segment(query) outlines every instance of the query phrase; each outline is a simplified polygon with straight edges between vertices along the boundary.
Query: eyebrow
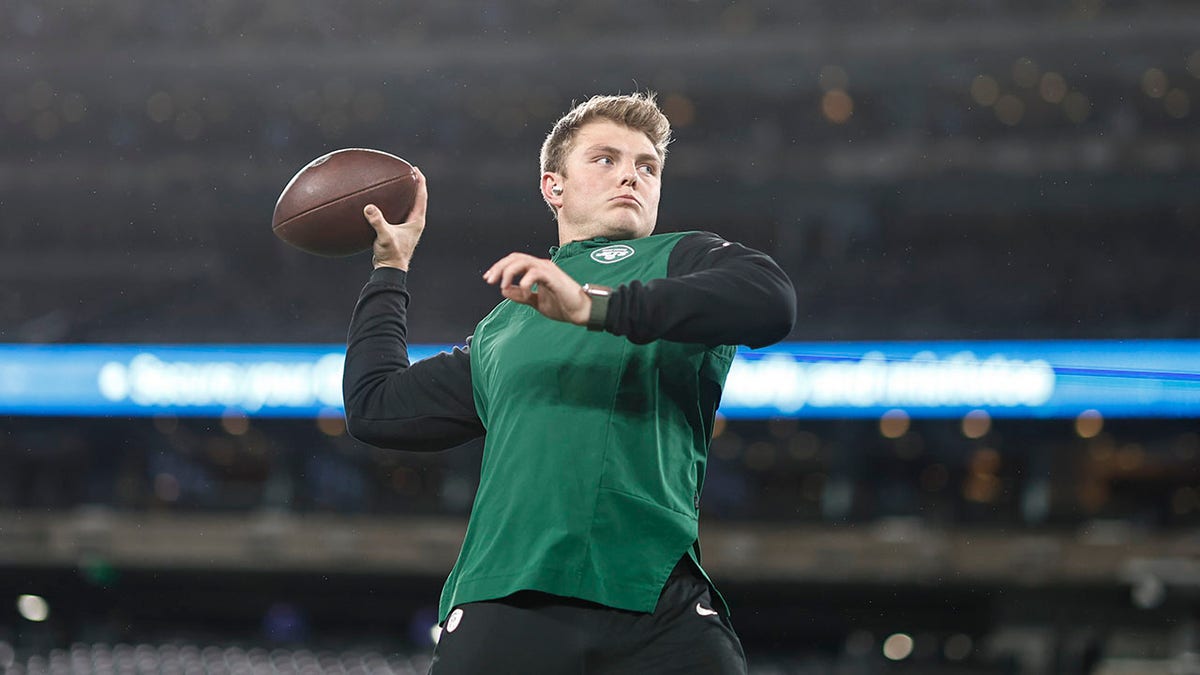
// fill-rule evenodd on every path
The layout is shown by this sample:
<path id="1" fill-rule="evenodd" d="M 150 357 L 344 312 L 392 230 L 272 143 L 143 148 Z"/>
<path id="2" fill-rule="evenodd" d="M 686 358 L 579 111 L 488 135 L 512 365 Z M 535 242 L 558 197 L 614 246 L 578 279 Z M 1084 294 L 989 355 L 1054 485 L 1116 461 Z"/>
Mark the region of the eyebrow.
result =
<path id="1" fill-rule="evenodd" d="M 623 154 L 621 150 L 613 146 L 602 144 L 597 144 L 587 148 L 586 153 L 589 154 L 600 151 L 610 154 L 619 155 Z M 650 161 L 656 164 L 660 163 L 657 154 L 643 153 L 636 154 L 634 158 L 640 162 Z"/>

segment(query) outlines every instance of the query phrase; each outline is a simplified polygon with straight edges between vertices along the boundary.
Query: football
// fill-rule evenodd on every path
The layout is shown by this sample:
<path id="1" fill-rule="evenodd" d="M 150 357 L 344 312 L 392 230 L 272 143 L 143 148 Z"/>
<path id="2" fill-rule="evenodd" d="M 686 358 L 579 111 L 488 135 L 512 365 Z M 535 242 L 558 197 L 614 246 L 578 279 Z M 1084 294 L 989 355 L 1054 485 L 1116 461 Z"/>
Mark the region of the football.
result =
<path id="1" fill-rule="evenodd" d="M 328 153 L 307 164 L 290 180 L 278 198 L 273 215 L 272 228 L 276 236 L 294 247 L 312 254 L 331 257 L 352 255 L 371 248 L 376 234 L 362 213 L 366 204 L 375 204 L 389 223 L 400 223 L 406 220 L 413 206 L 417 190 L 417 177 L 412 165 L 400 157 L 374 149 L 350 148 Z"/>

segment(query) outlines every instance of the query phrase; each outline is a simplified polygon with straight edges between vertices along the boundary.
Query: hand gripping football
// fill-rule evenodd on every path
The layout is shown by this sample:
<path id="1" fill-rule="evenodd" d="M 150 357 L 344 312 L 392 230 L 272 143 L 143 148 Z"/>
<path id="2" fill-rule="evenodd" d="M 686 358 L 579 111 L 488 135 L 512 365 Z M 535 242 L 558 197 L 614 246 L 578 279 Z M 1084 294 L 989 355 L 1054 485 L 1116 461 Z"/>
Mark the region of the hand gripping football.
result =
<path id="1" fill-rule="evenodd" d="M 371 248 L 376 233 L 364 218 L 363 209 L 368 204 L 375 204 L 389 223 L 400 223 L 406 220 L 413 206 L 417 190 L 417 176 L 411 164 L 397 156 L 378 150 L 351 148 L 331 152 L 310 162 L 291 179 L 280 195 L 274 211 L 272 229 L 280 239 L 306 252 L 330 257 L 351 255 Z"/>

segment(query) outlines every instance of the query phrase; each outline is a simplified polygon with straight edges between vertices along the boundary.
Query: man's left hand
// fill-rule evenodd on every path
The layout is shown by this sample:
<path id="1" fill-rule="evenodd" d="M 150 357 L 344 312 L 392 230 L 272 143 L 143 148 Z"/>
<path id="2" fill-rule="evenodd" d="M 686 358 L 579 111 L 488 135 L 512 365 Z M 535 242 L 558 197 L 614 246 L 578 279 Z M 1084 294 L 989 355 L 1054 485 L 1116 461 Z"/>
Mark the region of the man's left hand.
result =
<path id="1" fill-rule="evenodd" d="M 586 325 L 591 309 L 591 298 L 582 292 L 582 287 L 550 260 L 539 258 L 523 253 L 511 253 L 491 266 L 483 275 L 484 280 L 491 285 L 499 285 L 502 295 L 509 300 L 530 306 L 548 318 L 578 325 Z"/>

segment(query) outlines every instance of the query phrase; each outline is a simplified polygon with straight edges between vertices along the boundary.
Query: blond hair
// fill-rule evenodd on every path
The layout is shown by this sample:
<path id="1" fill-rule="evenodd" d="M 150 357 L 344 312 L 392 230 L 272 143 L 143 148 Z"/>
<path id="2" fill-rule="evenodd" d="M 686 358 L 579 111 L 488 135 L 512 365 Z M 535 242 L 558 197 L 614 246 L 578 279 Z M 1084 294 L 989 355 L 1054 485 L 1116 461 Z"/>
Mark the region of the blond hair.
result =
<path id="1" fill-rule="evenodd" d="M 541 172 L 565 173 L 565 160 L 581 127 L 594 120 L 608 120 L 644 133 L 654 146 L 661 165 L 665 162 L 667 147 L 671 140 L 670 122 L 658 107 L 653 91 L 623 95 L 597 95 L 574 107 L 555 123 L 542 146 L 540 156 Z"/>

